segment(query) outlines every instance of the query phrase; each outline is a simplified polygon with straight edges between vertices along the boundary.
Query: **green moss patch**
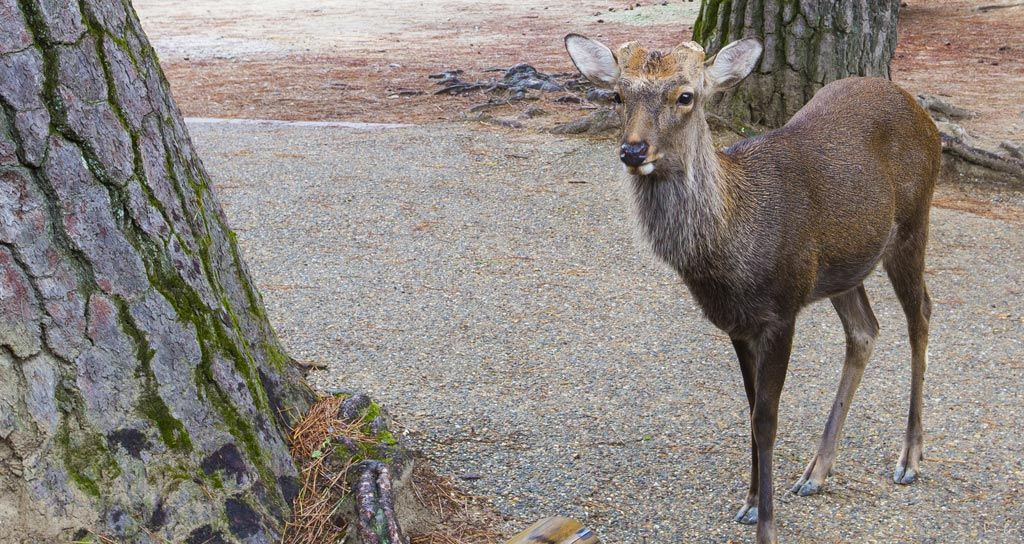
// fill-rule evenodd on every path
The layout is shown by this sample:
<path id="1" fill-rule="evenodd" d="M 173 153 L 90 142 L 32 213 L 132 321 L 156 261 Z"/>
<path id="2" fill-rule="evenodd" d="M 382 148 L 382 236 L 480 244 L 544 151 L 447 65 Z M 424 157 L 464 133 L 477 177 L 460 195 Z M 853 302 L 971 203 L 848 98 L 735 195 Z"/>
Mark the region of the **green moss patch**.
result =
<path id="1" fill-rule="evenodd" d="M 82 491 L 91 496 L 98 498 L 102 495 L 101 490 L 106 488 L 106 483 L 120 476 L 121 472 L 115 460 L 109 451 L 101 435 L 81 429 L 72 428 L 69 419 L 65 418 L 58 432 L 57 441 L 62 453 L 64 465 L 72 482 Z"/>

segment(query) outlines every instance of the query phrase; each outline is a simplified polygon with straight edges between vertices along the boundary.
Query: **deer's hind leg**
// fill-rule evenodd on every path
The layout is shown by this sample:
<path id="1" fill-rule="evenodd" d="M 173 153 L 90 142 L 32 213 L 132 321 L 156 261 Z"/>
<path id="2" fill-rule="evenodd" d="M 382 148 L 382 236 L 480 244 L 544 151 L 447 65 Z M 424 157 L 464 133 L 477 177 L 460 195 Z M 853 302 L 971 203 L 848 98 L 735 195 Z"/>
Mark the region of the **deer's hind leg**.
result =
<path id="1" fill-rule="evenodd" d="M 924 376 L 928 360 L 927 349 L 931 304 L 924 278 L 924 258 L 927 239 L 927 216 L 922 225 L 897 240 L 885 257 L 884 266 L 906 315 L 911 349 L 911 384 L 909 413 L 903 448 L 892 478 L 899 484 L 909 484 L 914 482 L 920 473 L 920 462 L 923 458 L 923 438 L 922 421 Z"/>
<path id="2" fill-rule="evenodd" d="M 831 298 L 833 305 L 838 313 L 844 328 L 846 339 L 846 353 L 839 386 L 816 454 L 809 463 L 800 479 L 791 489 L 792 493 L 804 496 L 818 493 L 830 472 L 837 453 L 837 442 L 841 434 L 853 398 L 873 349 L 879 326 L 871 308 L 862 283 L 856 288 Z"/>

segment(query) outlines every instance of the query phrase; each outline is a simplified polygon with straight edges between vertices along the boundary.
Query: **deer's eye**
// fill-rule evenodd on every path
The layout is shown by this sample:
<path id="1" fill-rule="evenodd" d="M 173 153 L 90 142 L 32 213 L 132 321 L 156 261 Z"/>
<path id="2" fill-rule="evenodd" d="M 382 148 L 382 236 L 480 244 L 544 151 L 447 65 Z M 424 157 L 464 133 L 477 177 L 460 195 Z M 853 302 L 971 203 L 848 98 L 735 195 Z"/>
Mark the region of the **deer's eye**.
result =
<path id="1" fill-rule="evenodd" d="M 621 95 L 617 92 L 615 92 L 612 97 L 612 101 L 616 104 L 622 104 L 623 102 Z"/>
<path id="2" fill-rule="evenodd" d="M 692 103 L 693 99 L 693 94 L 688 92 L 684 92 L 678 97 L 677 102 L 680 105 L 688 105 Z"/>

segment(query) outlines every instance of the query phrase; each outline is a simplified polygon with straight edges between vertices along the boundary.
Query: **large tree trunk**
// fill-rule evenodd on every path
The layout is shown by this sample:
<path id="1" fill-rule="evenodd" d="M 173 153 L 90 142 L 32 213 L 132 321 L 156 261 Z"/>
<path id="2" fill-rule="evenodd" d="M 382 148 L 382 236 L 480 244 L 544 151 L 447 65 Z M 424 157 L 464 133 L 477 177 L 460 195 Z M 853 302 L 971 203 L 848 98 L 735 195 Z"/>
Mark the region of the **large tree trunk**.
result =
<path id="1" fill-rule="evenodd" d="M 764 45 L 764 53 L 758 68 L 736 88 L 723 94 L 712 107 L 721 115 L 737 121 L 774 127 L 781 126 L 825 84 L 849 76 L 890 77 L 889 66 L 895 49 L 898 15 L 900 0 L 840 0 L 833 2 L 778 0 L 704 0 L 694 28 L 694 39 L 704 46 L 709 56 L 731 41 L 747 37 L 759 38 Z"/>
<path id="2" fill-rule="evenodd" d="M 128 0 L 0 0 L 0 413 L 0 542 L 58 542 L 83 537 L 131 542 L 270 542 L 280 534 L 297 487 L 296 471 L 285 442 L 286 425 L 306 411 L 312 395 L 276 340 L 201 162 L 196 155 L 155 56 Z"/>

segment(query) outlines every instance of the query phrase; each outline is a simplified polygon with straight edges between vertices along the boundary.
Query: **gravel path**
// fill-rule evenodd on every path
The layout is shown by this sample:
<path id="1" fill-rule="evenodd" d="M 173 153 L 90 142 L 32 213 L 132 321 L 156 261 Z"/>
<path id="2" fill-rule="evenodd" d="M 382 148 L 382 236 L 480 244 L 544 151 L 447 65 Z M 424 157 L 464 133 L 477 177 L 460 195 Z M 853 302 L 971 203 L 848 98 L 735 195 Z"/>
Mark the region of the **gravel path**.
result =
<path id="1" fill-rule="evenodd" d="M 464 484 L 474 492 L 491 497 L 513 531 L 552 513 L 579 517 L 609 543 L 750 542 L 754 529 L 730 521 L 745 493 L 749 461 L 746 403 L 735 358 L 726 337 L 702 319 L 679 280 L 645 253 L 635 239 L 610 143 L 531 134 L 481 131 L 465 125 L 437 125 L 377 131 L 332 128 L 202 125 L 191 127 L 280 336 L 296 357 L 330 364 L 311 378 L 319 387 L 366 390 L 382 400 L 444 474 L 482 476 Z M 1017 381 L 1024 368 L 1024 230 L 1021 225 L 938 208 L 934 211 L 928 280 L 935 307 L 926 398 L 926 477 L 912 487 L 896 487 L 889 480 L 904 428 L 909 384 L 909 358 L 904 317 L 882 273 L 873 274 L 867 288 L 883 330 L 849 419 L 834 474 L 821 497 L 800 498 L 779 494 L 779 530 L 785 542 L 1007 542 L 1024 540 L 1024 438 L 1024 390 Z M 838 381 L 843 347 L 840 321 L 826 302 L 807 309 L 800 321 L 780 418 L 775 484 L 780 492 L 795 481 L 814 450 Z"/>

